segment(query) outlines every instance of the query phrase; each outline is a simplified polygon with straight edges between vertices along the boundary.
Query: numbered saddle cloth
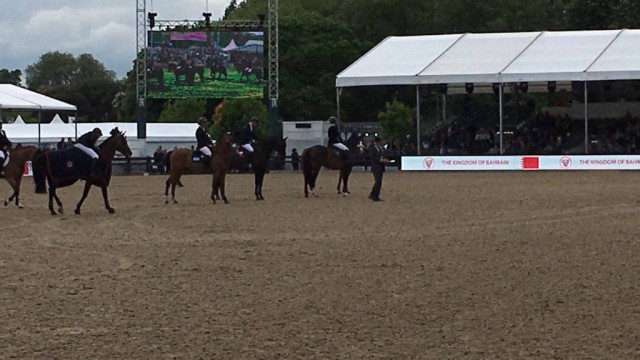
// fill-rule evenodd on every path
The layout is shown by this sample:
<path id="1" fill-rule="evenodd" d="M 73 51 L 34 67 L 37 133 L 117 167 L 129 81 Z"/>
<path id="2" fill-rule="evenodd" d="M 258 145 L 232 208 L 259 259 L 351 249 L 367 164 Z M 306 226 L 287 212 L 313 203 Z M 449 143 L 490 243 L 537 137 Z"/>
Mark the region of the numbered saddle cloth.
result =
<path id="1" fill-rule="evenodd" d="M 51 174 L 54 178 L 63 179 L 81 178 L 89 175 L 92 169 L 93 159 L 78 148 L 73 147 L 71 148 L 46 152 L 48 166 Z"/>

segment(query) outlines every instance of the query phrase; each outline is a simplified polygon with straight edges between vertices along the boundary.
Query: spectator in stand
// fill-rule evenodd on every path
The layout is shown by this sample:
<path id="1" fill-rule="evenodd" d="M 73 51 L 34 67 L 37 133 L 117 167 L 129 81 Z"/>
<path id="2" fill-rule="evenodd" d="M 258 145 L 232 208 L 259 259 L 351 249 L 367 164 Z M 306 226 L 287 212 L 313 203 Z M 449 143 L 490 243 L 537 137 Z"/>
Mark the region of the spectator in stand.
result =
<path id="1" fill-rule="evenodd" d="M 67 143 L 66 145 L 64 138 L 60 138 L 62 139 L 57 143 L 56 148 L 57 150 L 61 150 L 66 148 L 67 147 Z"/>
<path id="2" fill-rule="evenodd" d="M 154 163 L 156 166 L 157 170 L 160 174 L 164 174 L 165 172 L 165 167 L 166 151 L 162 148 L 161 144 L 156 150 L 154 153 Z"/>
<path id="3" fill-rule="evenodd" d="M 291 154 L 291 162 L 293 170 L 294 171 L 299 171 L 299 162 L 300 160 L 299 155 L 296 148 L 293 148 Z"/>
<path id="4" fill-rule="evenodd" d="M 67 147 L 73 147 L 75 143 L 71 138 L 70 136 L 67 140 L 66 148 Z"/>

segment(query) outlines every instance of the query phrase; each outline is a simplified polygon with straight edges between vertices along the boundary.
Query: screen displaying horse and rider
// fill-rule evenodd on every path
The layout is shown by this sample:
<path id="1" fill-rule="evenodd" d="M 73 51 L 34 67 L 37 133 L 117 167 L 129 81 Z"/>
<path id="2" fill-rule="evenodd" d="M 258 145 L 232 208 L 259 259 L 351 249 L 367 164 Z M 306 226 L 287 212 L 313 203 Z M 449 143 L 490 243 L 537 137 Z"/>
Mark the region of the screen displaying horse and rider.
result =
<path id="1" fill-rule="evenodd" d="M 187 32 L 167 31 L 151 31 L 149 35 L 149 46 L 147 50 L 147 79 L 148 97 L 158 99 L 179 98 L 263 98 L 264 80 L 264 49 L 263 32 L 192 31 Z"/>

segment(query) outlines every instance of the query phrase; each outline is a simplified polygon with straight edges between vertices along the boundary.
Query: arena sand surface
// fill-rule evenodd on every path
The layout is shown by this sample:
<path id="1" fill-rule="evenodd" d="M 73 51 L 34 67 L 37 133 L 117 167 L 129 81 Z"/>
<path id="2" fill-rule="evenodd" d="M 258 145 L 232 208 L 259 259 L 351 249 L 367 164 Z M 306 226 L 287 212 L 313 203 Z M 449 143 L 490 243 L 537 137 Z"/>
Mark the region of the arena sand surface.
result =
<path id="1" fill-rule="evenodd" d="M 208 201 L 210 176 L 184 177 L 185 188 L 178 189 L 179 205 L 163 204 L 164 177 L 117 177 L 111 186 L 111 200 L 118 213 L 108 216 L 95 188 L 81 215 L 49 216 L 45 196 L 33 194 L 31 180 L 24 183 L 26 209 L 0 208 L 0 359 L 348 359 L 371 358 L 406 359 L 559 358 L 628 359 L 640 357 L 640 174 L 632 172 L 462 173 L 386 173 L 381 204 L 366 199 L 373 178 L 367 173 L 353 174 L 351 197 L 343 198 L 334 193 L 336 173 L 323 171 L 320 176 L 320 198 L 303 199 L 301 174 L 267 174 L 264 203 L 253 201 L 251 175 L 230 175 L 228 181 L 229 206 Z M 79 184 L 60 192 L 69 214 L 83 189 Z"/>

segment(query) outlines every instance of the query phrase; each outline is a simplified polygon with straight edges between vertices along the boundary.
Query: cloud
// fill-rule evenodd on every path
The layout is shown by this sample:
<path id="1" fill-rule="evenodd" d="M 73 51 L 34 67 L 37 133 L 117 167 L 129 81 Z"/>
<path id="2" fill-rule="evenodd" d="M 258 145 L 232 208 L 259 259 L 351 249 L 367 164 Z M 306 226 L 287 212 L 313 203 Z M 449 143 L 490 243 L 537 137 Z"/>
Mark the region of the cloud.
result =
<path id="1" fill-rule="evenodd" d="M 27 66 L 36 62 L 42 54 L 51 51 L 67 52 L 76 56 L 83 53 L 89 53 L 104 64 L 108 69 L 116 71 L 119 77 L 124 77 L 127 71 L 131 70 L 136 48 L 136 3 L 130 0 L 46 0 L 2 0 L 2 12 L 0 12 L 0 29 L 4 29 L 0 40 L 0 46 L 3 50 L 0 62 L 0 68 L 17 69 L 24 70 Z M 154 0 L 153 11 L 158 13 L 158 19 L 174 20 L 179 19 L 200 19 L 205 7 L 205 1 L 201 0 Z M 209 0 L 209 11 L 213 13 L 213 18 L 220 18 L 231 0 Z M 147 0 L 147 11 L 151 11 L 151 1 Z"/>

